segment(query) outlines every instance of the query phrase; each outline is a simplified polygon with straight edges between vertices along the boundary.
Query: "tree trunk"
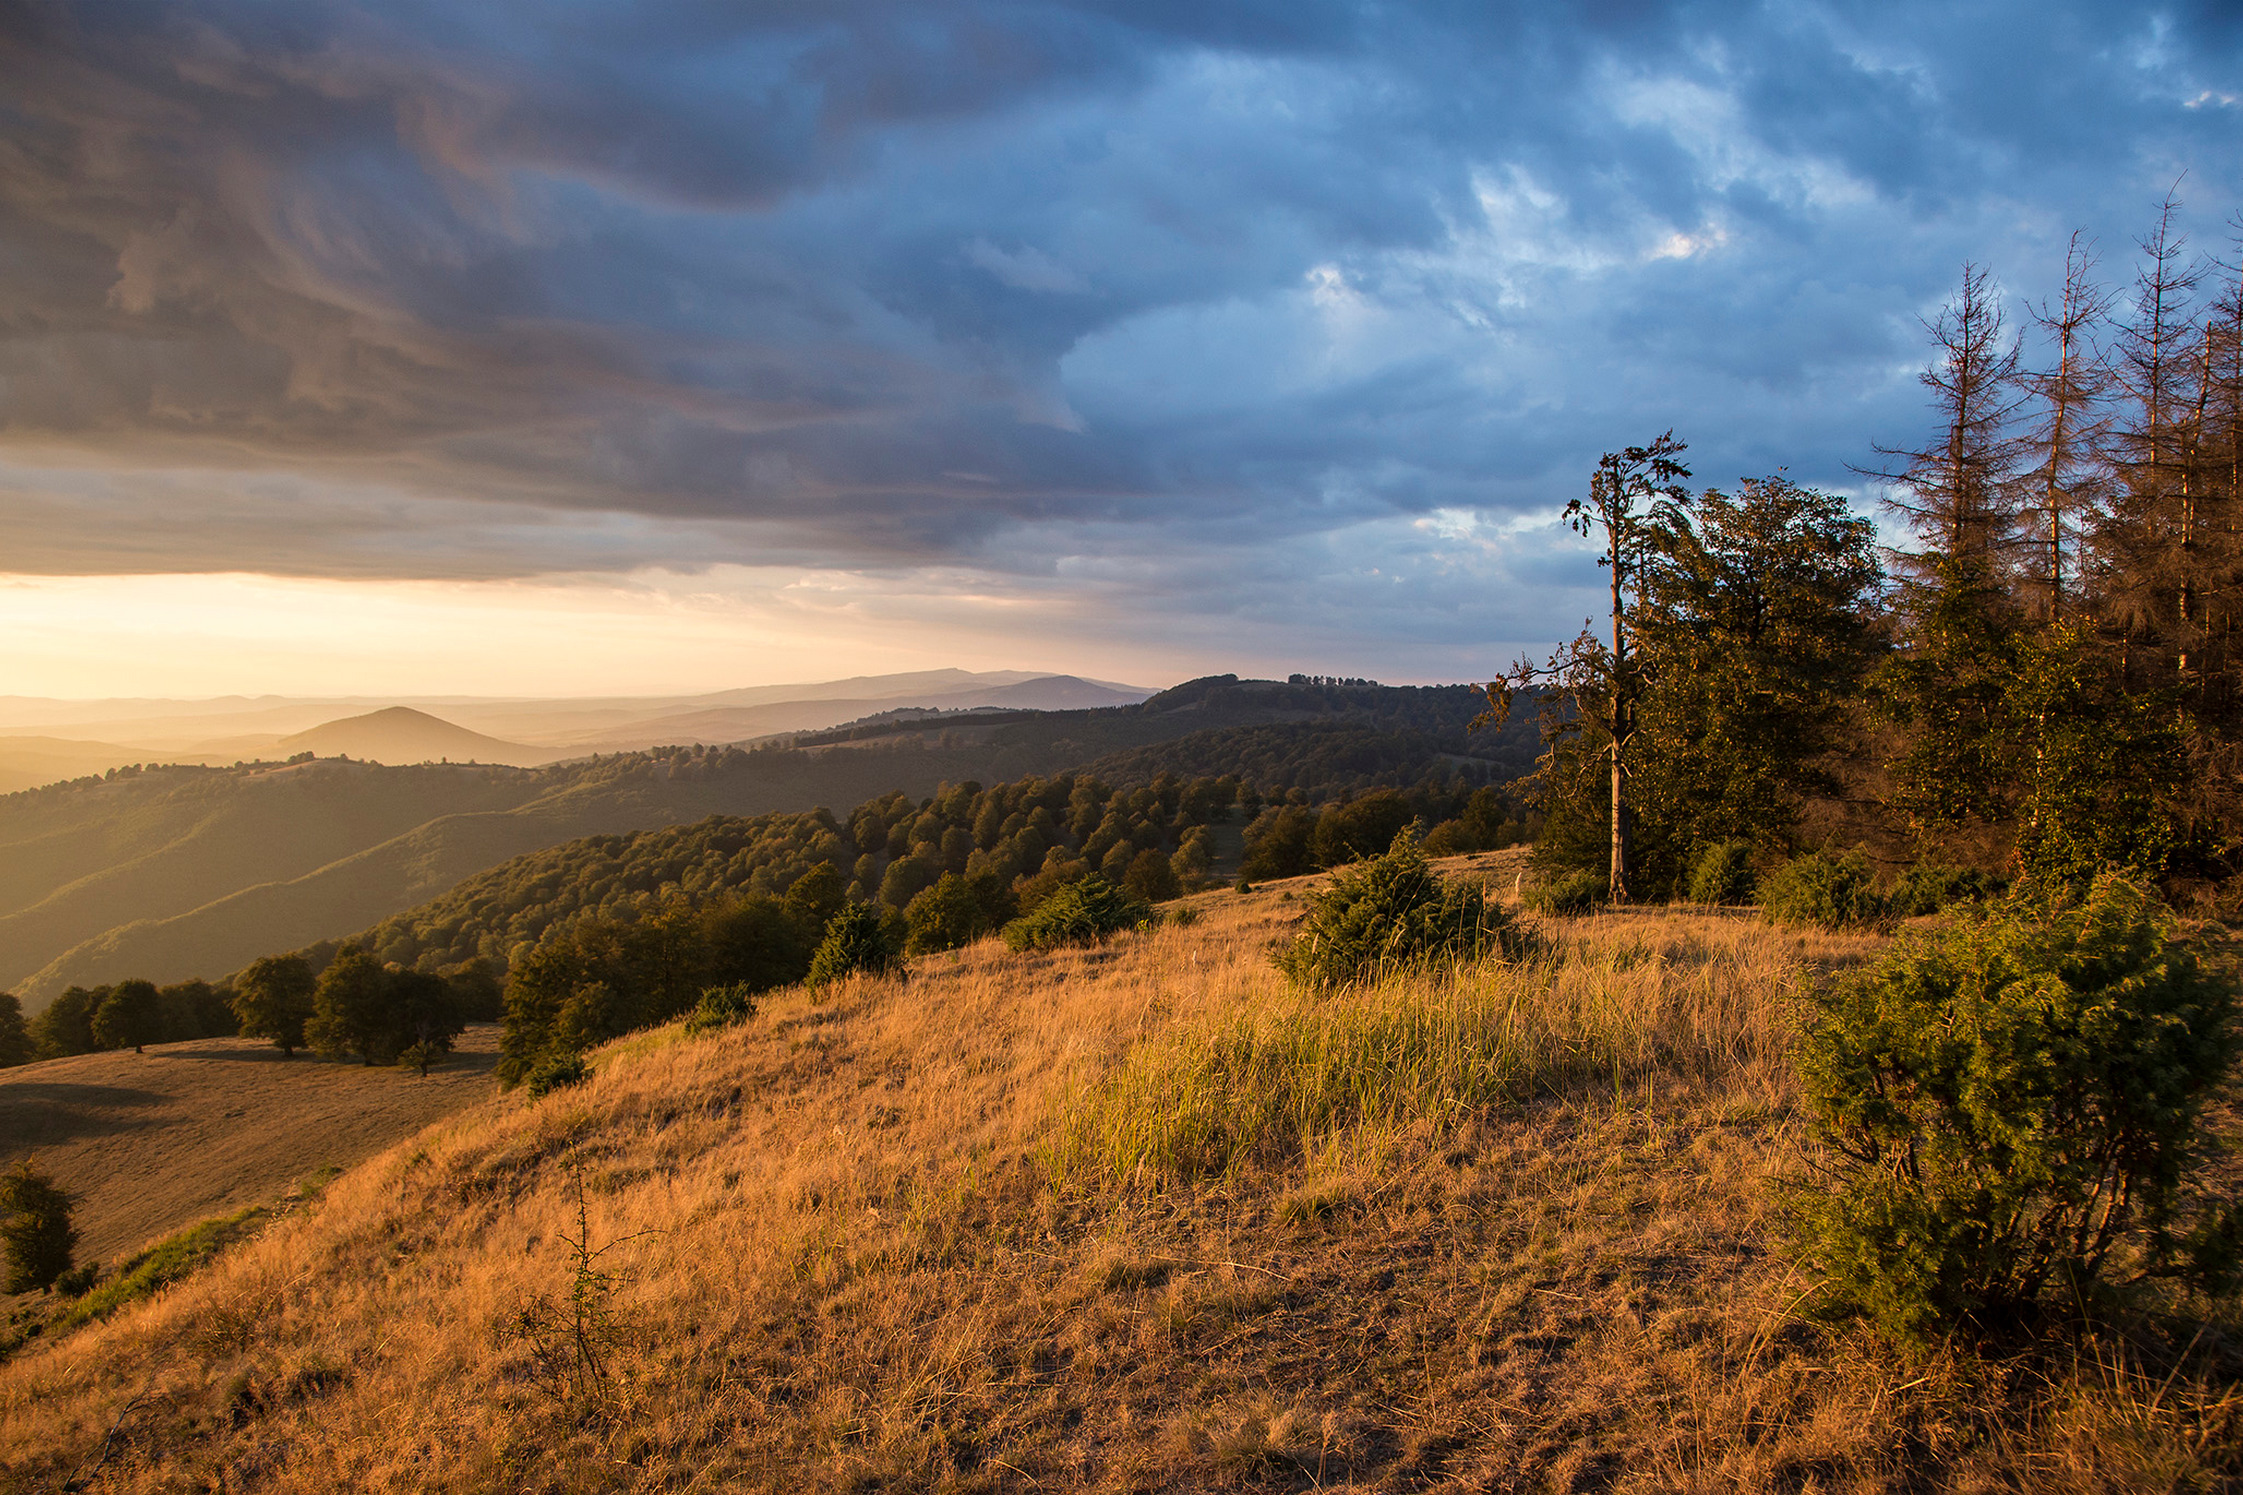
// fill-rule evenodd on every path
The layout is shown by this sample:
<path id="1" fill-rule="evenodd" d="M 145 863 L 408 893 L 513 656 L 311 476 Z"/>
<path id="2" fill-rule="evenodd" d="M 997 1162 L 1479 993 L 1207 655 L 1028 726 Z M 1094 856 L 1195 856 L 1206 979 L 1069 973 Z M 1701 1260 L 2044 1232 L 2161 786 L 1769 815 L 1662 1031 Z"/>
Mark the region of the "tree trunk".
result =
<path id="1" fill-rule="evenodd" d="M 1628 904 L 1629 832 L 1622 754 L 1632 715 L 1625 648 L 1622 583 L 1622 557 L 1617 528 L 1612 533 L 1610 561 L 1613 653 L 1612 694 L 1610 712 L 1610 799 L 1611 821 L 1608 902 L 1615 906 Z"/>

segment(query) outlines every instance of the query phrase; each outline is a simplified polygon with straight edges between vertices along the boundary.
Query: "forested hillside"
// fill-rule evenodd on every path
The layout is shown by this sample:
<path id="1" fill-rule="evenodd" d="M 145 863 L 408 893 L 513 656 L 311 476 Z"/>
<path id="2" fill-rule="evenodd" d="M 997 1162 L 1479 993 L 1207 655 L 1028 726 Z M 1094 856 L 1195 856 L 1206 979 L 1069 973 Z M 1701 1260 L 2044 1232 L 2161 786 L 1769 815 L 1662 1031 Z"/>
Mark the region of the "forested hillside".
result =
<path id="1" fill-rule="evenodd" d="M 71 986 L 29 1026 L 30 1049 L 1 1063 L 236 1031 L 224 997 L 271 988 L 281 964 L 300 972 L 296 1019 L 251 1022 L 266 997 L 234 1003 L 249 1031 L 386 1065 L 408 1051 L 414 1018 L 397 1004 L 435 1000 L 451 1033 L 460 1018 L 497 1016 L 503 978 L 507 1080 L 521 1079 L 533 1064 L 675 1015 L 713 986 L 758 991 L 803 979 L 839 910 L 865 907 L 890 954 L 931 954 L 969 942 L 1067 891 L 1104 886 L 1139 909 L 1223 882 L 1291 876 L 1378 853 L 1414 822 L 1439 854 L 1507 847 L 1532 834 L 1533 820 L 1511 796 L 1468 775 L 1435 774 L 1411 786 L 1379 788 L 1317 806 L 1296 786 L 1272 801 L 1235 774 L 1116 787 L 1084 773 L 984 787 L 970 780 L 920 800 L 898 791 L 859 804 L 844 821 L 827 810 L 707 819 L 625 835 L 595 835 L 513 859 L 346 940 L 318 939 L 299 951 L 271 950 L 227 987 Z M 374 985 L 353 1022 L 390 1037 L 372 1045 L 306 1025 L 307 1015 L 344 1011 L 346 986 L 362 968 Z M 109 1000 L 126 988 L 142 989 L 147 1013 L 132 1024 Z M 198 997 L 220 1020 L 189 1014 Z"/>
<path id="2" fill-rule="evenodd" d="M 778 899 L 815 868 L 831 868 L 837 892 L 904 914 L 950 873 L 994 907 L 989 926 L 1053 888 L 1094 871 L 1153 900 L 1205 883 L 1218 866 L 1215 834 L 1225 826 L 1253 876 L 1290 876 L 1381 850 L 1404 825 L 1419 821 L 1445 853 L 1508 845 L 1526 834 L 1519 807 L 1500 791 L 1457 777 L 1438 777 L 1316 807 L 1298 788 L 1269 803 L 1255 783 L 1235 775 L 1184 780 L 1168 775 L 1130 789 L 1084 772 L 987 787 L 968 781 L 921 799 L 897 792 L 860 803 L 845 819 L 824 810 L 747 817 L 723 816 L 626 835 L 593 836 L 513 859 L 349 938 L 386 962 L 437 973 L 483 960 L 500 976 L 541 940 L 564 938 L 582 920 L 627 927 L 658 914 L 667 901 L 701 905 L 748 898 Z M 306 951 L 317 970 L 338 942 L 326 941 Z M 1235 877 L 1241 858 L 1221 855 L 1220 871 Z"/>
<path id="3" fill-rule="evenodd" d="M 1437 763 L 1471 755 L 1466 773 L 1499 781 L 1531 766 L 1533 733 L 1523 722 L 1505 733 L 1466 734 L 1478 695 L 1470 687 L 1397 688 L 1215 679 L 1180 687 L 1137 706 L 910 723 L 887 722 L 762 748 L 674 748 L 526 769 L 432 765 L 393 768 L 334 761 L 229 768 L 138 768 L 0 798 L 0 981 L 38 1006 L 62 988 L 143 976 L 161 982 L 234 970 L 259 955 L 359 931 L 512 857 L 591 835 L 617 835 L 704 818 L 855 805 L 892 791 L 923 799 L 945 782 L 997 782 L 1066 771 L 1098 758 L 1109 782 L 1137 785 L 1164 771 L 1190 775 L 1232 772 L 1225 754 L 1244 751 L 1273 790 L 1302 786 L 1318 798 L 1341 789 L 1416 782 Z M 1180 738 L 1235 727 L 1262 727 L 1262 736 L 1230 740 L 1211 737 L 1159 761 L 1111 757 Z"/>

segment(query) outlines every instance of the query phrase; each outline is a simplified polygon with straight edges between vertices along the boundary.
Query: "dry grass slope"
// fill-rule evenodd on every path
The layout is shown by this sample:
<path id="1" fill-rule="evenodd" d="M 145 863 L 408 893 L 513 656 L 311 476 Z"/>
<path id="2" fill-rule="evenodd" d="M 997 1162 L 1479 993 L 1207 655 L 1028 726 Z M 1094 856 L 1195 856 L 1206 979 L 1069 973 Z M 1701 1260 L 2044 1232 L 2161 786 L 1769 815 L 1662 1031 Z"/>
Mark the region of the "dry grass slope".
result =
<path id="1" fill-rule="evenodd" d="M 909 981 L 846 986 L 823 1005 L 783 994 L 750 1026 L 687 1041 L 673 1028 L 612 1045 L 584 1087 L 459 1115 L 337 1180 L 322 1201 L 149 1304 L 0 1369 L 0 1463 L 17 1489 L 280 1491 L 1507 1489 L 1857 1490 L 2219 1487 L 2238 1470 L 2237 1399 L 2205 1360 L 2151 1365 L 2125 1349 L 1909 1359 L 1798 1316 L 1811 1286 L 1773 1245 L 1774 1181 L 1804 1161 L 1784 1050 L 1800 981 L 1873 952 L 1869 937 L 1804 937 L 1714 915 L 1622 915 L 1557 926 L 1541 962 L 1437 974 L 1356 997 L 1303 1002 L 1281 987 L 1265 953 L 1297 908 L 1284 886 L 1199 898 L 1205 917 L 1094 949 L 1015 958 L 991 942 L 929 962 Z"/>

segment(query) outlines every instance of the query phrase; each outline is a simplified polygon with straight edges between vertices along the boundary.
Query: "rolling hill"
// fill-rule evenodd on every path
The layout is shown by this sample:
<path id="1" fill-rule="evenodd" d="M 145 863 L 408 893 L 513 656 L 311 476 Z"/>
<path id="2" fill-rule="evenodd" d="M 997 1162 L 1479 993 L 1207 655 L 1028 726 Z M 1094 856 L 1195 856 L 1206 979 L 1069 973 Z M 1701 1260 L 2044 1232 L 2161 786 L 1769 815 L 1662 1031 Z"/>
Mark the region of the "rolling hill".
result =
<path id="1" fill-rule="evenodd" d="M 398 706 L 337 720 L 278 739 L 274 751 L 289 756 L 308 751 L 319 757 L 347 756 L 385 764 L 405 764 L 444 761 L 530 766 L 564 756 L 560 751 L 501 741 L 409 707 Z"/>
<path id="2" fill-rule="evenodd" d="M 113 768 L 141 761 L 149 756 L 148 751 L 105 742 L 33 734 L 0 738 L 0 795 L 73 778 L 99 774 Z"/>
<path id="3" fill-rule="evenodd" d="M 697 748 L 627 754 L 528 768 L 434 764 L 388 767 L 358 761 L 214 768 L 147 768 L 0 797 L 0 983 L 35 1009 L 63 987 L 142 976 L 161 981 L 224 975 L 257 956 L 363 930 L 509 858 L 590 835 L 621 834 L 705 817 L 848 807 L 896 789 L 921 798 L 946 781 L 1003 782 L 1098 762 L 1114 782 L 1140 782 L 1176 764 L 1129 756 L 1196 736 L 1195 763 L 1220 764 L 1232 747 L 1199 735 L 1252 727 L 1280 734 L 1255 741 L 1302 787 L 1414 781 L 1438 763 L 1500 781 L 1531 768 L 1538 741 L 1528 712 L 1498 733 L 1466 734 L 1480 697 L 1470 687 L 1332 687 L 1224 678 L 1189 683 L 1132 706 L 876 722 L 754 750 Z M 1350 741 L 1319 735 L 1337 727 L 1358 734 Z"/>

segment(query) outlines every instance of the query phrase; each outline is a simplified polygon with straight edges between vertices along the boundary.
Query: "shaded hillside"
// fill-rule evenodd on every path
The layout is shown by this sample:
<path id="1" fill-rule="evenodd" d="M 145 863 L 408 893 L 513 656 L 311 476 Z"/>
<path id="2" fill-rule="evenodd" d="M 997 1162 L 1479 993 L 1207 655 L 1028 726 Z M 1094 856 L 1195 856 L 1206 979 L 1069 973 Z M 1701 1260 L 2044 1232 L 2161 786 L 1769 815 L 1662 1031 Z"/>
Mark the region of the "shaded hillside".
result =
<path id="1" fill-rule="evenodd" d="M 153 861 L 174 869 L 180 883 L 164 883 L 176 913 L 118 921 L 49 952 L 13 984 L 35 1007 L 64 987 L 141 976 L 160 981 L 233 970 L 262 954 L 346 934 L 442 893 L 464 878 L 518 855 L 593 834 L 620 834 L 720 813 L 762 813 L 834 800 L 849 804 L 899 784 L 923 794 L 970 764 L 957 756 L 911 750 L 850 755 L 828 762 L 797 753 L 690 749 L 630 755 L 540 770 L 409 768 L 324 764 L 378 785 L 393 774 L 493 773 L 497 806 L 413 816 L 409 802 L 391 834 L 346 836 L 361 799 L 345 787 L 330 805 L 303 808 L 278 827 L 282 837 L 331 848 L 328 857 L 284 878 L 268 874 L 282 859 L 261 857 L 253 834 L 223 870 L 200 866 L 200 827 L 116 874 L 82 881 L 54 895 L 85 923 L 147 905 L 101 897 L 117 882 L 144 887 Z M 230 803 L 214 818 L 233 830 L 236 821 L 265 819 Z M 43 934 L 50 926 L 31 923 L 31 911 L 17 923 L 25 934 Z M 328 814 L 341 823 L 331 835 L 315 834 Z M 215 871 L 232 871 L 238 879 L 228 888 Z M 38 953 L 27 938 L 15 949 Z"/>
<path id="2" fill-rule="evenodd" d="M 297 879 L 443 817 L 509 810 L 569 780 L 570 772 L 430 765 L 393 768 L 330 761 L 227 769 L 172 767 L 132 770 L 0 797 L 0 985 L 42 996 L 53 988 L 20 984 L 62 954 L 126 922 L 172 919 L 243 888 Z M 192 974 L 192 966 L 168 961 L 159 981 Z M 94 981 L 147 973 L 136 970 L 89 970 Z"/>
<path id="3" fill-rule="evenodd" d="M 441 761 L 503 764 L 529 766 L 563 756 L 559 751 L 500 740 L 415 709 L 399 706 L 329 722 L 283 738 L 274 746 L 277 752 L 291 756 L 307 751 L 321 757 L 346 756 L 387 764 L 404 764 Z"/>
<path id="4" fill-rule="evenodd" d="M 1094 759 L 1222 729 L 1298 725 L 1419 734 L 1391 750 L 1357 737 L 1351 767 L 1334 758 L 1320 782 L 1412 782 L 1429 752 L 1463 758 L 1465 773 L 1507 779 L 1533 764 L 1532 723 L 1518 719 L 1500 733 L 1466 734 L 1481 701 L 1470 687 L 1400 688 L 1299 686 L 1218 677 L 1165 692 L 1138 706 L 875 725 L 760 749 L 685 749 L 627 754 L 531 769 L 350 763 L 138 770 L 0 798 L 0 982 L 37 1005 L 63 987 L 144 976 L 161 982 L 231 971 L 260 955 L 347 935 L 440 895 L 465 878 L 519 855 L 591 835 L 618 835 L 718 814 L 746 815 L 854 806 L 895 790 L 922 799 L 945 782 L 1006 782 L 1066 771 Z M 1229 748 L 1262 753 L 1286 773 L 1308 773 L 1331 737 L 1201 740 L 1187 751 L 1217 774 Z"/>
<path id="5" fill-rule="evenodd" d="M 1340 722 L 1304 722 L 1204 730 L 1170 741 L 1105 755 L 1084 765 L 1083 771 L 1115 784 L 1136 785 L 1167 775 L 1185 779 L 1233 773 L 1272 798 L 1297 789 L 1316 802 L 1373 788 L 1408 786 L 1434 775 L 1459 774 L 1475 781 L 1506 782 L 1532 770 L 1537 744 L 1520 744 L 1511 735 L 1470 746 L 1493 750 L 1469 756 L 1454 750 L 1453 740 L 1413 730 L 1392 731 Z"/>
<path id="6" fill-rule="evenodd" d="M 1480 689 L 1466 685 L 1415 687 L 1248 680 L 1225 674 L 1187 682 L 1132 706 L 1073 712 L 1025 712 L 946 718 L 934 723 L 884 719 L 793 738 L 794 746 L 812 750 L 908 741 L 984 748 L 999 778 L 1083 765 L 1119 753 L 1219 729 L 1290 724 L 1344 725 L 1377 731 L 1420 734 L 1427 749 L 1486 764 L 1491 777 L 1513 778 L 1531 769 L 1541 749 L 1533 698 L 1525 695 L 1503 727 L 1473 733 L 1469 724 L 1487 708 Z"/>
<path id="7" fill-rule="evenodd" d="M 1195 899 L 1199 917 L 1091 948 L 1015 957 L 993 940 L 927 963 L 908 980 L 773 994 L 749 1024 L 689 1039 L 675 1024 L 610 1045 L 578 1088 L 468 1111 L 336 1180 L 317 1209 L 288 1216 L 163 1295 L 0 1365 L 0 1469 L 26 1490 L 800 1491 L 1605 1490 L 2231 1489 L 2243 1454 L 2219 1352 L 2166 1366 L 2129 1342 L 2094 1354 L 1978 1355 L 1965 1340 L 1918 1357 L 1812 1318 L 1782 1233 L 1780 1181 L 1810 1165 L 1789 1048 L 1800 981 L 1875 951 L 1875 937 L 1794 934 L 1724 917 L 1637 913 L 1554 925 L 1548 954 L 1305 999 L 1285 989 L 1266 956 L 1300 909 L 1301 885 Z"/>
<path id="8" fill-rule="evenodd" d="M 552 741 L 581 751 L 641 748 L 655 744 L 742 743 L 786 733 L 819 730 L 891 710 L 952 711 L 982 707 L 1027 710 L 1074 710 L 1137 703 L 1151 692 L 1086 681 L 1074 676 L 1043 676 L 1006 684 L 977 683 L 955 690 L 924 688 L 900 698 L 894 692 L 856 697 L 825 695 L 741 704 L 721 700 L 693 709 L 571 731 L 555 736 Z"/>
<path id="9" fill-rule="evenodd" d="M 290 1060 L 262 1039 L 214 1038 L 48 1060 L 0 1071 L 0 1167 L 32 1155 L 75 1191 L 80 1259 L 105 1262 L 201 1219 L 275 1201 L 299 1180 L 328 1168 L 349 1167 L 439 1118 L 494 1096 L 497 1029 L 478 1025 L 462 1036 L 453 1054 L 423 1079 L 399 1070 L 321 1062 L 301 1053 Z"/>

